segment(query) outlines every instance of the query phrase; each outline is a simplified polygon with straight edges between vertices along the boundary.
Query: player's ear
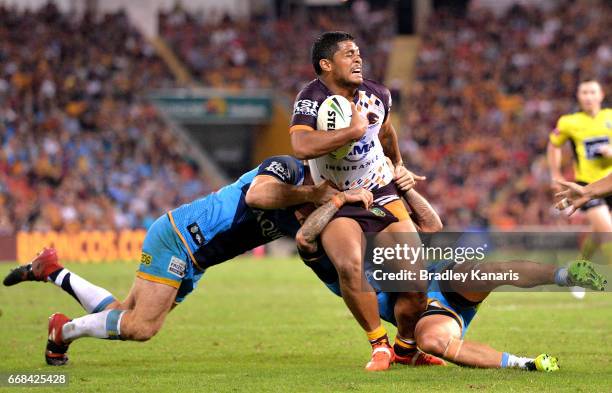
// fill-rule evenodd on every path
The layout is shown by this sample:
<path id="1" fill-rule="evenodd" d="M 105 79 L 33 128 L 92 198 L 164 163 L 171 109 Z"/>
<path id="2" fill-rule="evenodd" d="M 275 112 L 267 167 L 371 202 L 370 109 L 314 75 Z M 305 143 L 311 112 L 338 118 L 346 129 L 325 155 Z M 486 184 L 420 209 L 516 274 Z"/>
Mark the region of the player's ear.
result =
<path id="1" fill-rule="evenodd" d="M 329 72 L 330 72 L 332 67 L 331 62 L 329 59 L 321 59 L 319 62 L 320 68 L 321 66 L 322 71 Z"/>

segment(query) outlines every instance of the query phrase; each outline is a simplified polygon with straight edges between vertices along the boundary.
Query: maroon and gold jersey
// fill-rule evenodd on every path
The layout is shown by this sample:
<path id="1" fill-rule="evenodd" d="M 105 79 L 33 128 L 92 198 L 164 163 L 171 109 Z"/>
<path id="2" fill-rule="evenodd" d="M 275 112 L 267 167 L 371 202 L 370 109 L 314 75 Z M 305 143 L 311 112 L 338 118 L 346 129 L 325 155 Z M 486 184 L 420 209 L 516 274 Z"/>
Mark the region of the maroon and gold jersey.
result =
<path id="1" fill-rule="evenodd" d="M 330 181 L 342 190 L 363 187 L 370 190 L 374 190 L 390 183 L 393 179 L 393 175 L 386 161 L 382 146 L 378 137 L 382 125 L 389 115 L 391 104 L 391 96 L 389 90 L 381 84 L 364 78 L 363 82 L 356 90 L 353 100 L 359 113 L 369 120 L 369 125 L 364 136 L 352 146 L 352 148 L 343 159 L 335 159 L 329 154 L 308 161 L 313 179 L 318 184 L 326 180 Z M 301 127 L 316 130 L 318 110 L 325 99 L 333 94 L 319 79 L 315 79 L 300 91 L 295 101 L 290 131 Z"/>

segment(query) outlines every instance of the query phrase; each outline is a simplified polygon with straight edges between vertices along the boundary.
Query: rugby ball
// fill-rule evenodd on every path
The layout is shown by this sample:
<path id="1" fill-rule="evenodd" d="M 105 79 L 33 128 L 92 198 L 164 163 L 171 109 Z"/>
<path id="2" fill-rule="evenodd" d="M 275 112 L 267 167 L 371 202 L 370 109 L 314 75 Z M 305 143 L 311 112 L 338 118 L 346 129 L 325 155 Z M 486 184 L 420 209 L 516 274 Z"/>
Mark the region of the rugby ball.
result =
<path id="1" fill-rule="evenodd" d="M 317 119 L 317 130 L 328 131 L 345 128 L 350 125 L 352 113 L 350 102 L 345 97 L 338 95 L 332 95 L 325 99 L 318 110 Z M 337 160 L 343 159 L 349 152 L 352 148 L 354 143 L 351 142 L 328 154 L 332 157 Z"/>

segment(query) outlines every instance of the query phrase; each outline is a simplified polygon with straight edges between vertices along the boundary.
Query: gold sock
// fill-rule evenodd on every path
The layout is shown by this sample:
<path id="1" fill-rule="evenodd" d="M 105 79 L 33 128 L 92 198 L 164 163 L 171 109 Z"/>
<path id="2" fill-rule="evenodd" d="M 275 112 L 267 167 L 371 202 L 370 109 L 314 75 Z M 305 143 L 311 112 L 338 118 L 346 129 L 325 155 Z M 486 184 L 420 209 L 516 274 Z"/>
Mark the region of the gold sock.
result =
<path id="1" fill-rule="evenodd" d="M 366 332 L 369 341 L 372 345 L 385 341 L 389 342 L 388 341 L 387 332 L 383 325 L 380 325 L 379 327 L 370 332 Z"/>
<path id="2" fill-rule="evenodd" d="M 398 335 L 396 335 L 394 344 L 394 348 L 395 352 L 401 356 L 405 356 L 413 353 L 417 350 L 416 341 L 412 338 L 404 338 Z"/>

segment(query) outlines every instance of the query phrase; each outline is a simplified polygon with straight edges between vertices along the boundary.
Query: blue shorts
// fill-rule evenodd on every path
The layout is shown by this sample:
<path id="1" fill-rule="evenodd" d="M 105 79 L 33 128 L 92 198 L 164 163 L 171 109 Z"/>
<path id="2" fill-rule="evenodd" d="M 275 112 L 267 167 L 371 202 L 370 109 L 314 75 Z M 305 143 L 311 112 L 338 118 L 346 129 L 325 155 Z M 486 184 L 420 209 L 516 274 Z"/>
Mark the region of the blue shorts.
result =
<path id="1" fill-rule="evenodd" d="M 143 243 L 141 261 L 137 273 L 137 277 L 150 281 L 169 285 L 178 289 L 175 303 L 181 303 L 186 296 L 195 289 L 204 272 L 194 266 L 186 249 L 179 238 L 166 214 L 157 219 L 148 230 Z"/>
<path id="2" fill-rule="evenodd" d="M 436 314 L 449 316 L 454 319 L 459 325 L 461 329 L 462 339 L 465 334 L 478 309 L 479 304 L 461 304 L 460 295 L 453 293 L 446 293 L 441 290 L 438 281 L 433 280 L 429 282 L 427 295 L 428 299 L 428 305 L 426 311 L 420 316 L 423 317 Z M 396 326 L 397 324 L 394 314 L 394 309 L 397 297 L 397 293 L 393 292 L 377 292 L 378 305 L 380 318 Z M 449 267 L 450 263 L 443 262 L 432 264 L 427 270 L 440 272 Z M 335 282 L 324 284 L 335 294 L 341 297 L 339 282 Z M 332 263 L 326 258 L 322 258 L 319 262 L 324 263 Z"/>
<path id="3" fill-rule="evenodd" d="M 473 303 L 462 297 L 459 293 L 450 291 L 444 291 L 440 286 L 440 281 L 436 280 L 429 281 L 427 297 L 428 297 L 428 305 L 426 310 L 420 317 L 425 317 L 431 315 L 444 315 L 453 318 L 457 323 L 461 330 L 461 337 L 463 338 L 481 303 Z M 436 272 L 440 273 L 447 269 L 451 269 L 456 263 L 443 261 L 431 264 L 428 268 L 428 272 Z"/>

